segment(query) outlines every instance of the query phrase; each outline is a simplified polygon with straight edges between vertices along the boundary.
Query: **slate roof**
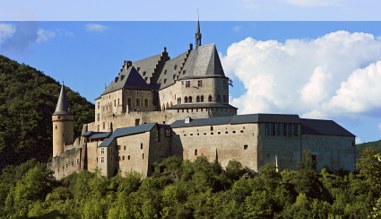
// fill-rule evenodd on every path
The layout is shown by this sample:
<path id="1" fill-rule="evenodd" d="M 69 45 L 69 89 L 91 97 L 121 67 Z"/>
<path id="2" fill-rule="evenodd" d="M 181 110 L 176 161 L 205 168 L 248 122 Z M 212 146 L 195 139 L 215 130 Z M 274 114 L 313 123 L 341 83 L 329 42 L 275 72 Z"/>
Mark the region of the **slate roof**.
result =
<path id="1" fill-rule="evenodd" d="M 86 137 L 93 140 L 94 139 L 103 139 L 109 137 L 111 133 L 109 132 L 97 132 L 89 131 L 81 135 L 84 137 Z"/>
<path id="2" fill-rule="evenodd" d="M 343 136 L 356 137 L 353 134 L 335 122 L 331 120 L 327 120 L 309 119 L 301 119 L 302 131 L 302 135 L 318 135 L 339 136 Z"/>
<path id="3" fill-rule="evenodd" d="M 68 99 L 65 90 L 64 85 L 62 85 L 61 88 L 59 96 L 56 107 L 55 112 L 54 111 L 53 115 L 67 115 L 72 114 L 69 112 Z"/>
<path id="4" fill-rule="evenodd" d="M 178 56 L 165 62 L 165 64 L 161 72 L 157 83 L 160 85 L 160 89 L 162 89 L 174 84 L 175 80 L 176 77 L 177 79 L 177 75 L 182 65 L 185 61 L 187 53 L 186 51 Z M 176 69 L 175 67 L 176 65 Z"/>
<path id="5" fill-rule="evenodd" d="M 178 120 L 172 123 L 171 126 L 173 128 L 187 127 L 202 126 L 212 125 L 235 124 L 258 123 L 263 123 L 267 122 L 272 123 L 300 123 L 300 119 L 298 115 L 275 114 L 248 114 L 246 115 L 239 115 L 224 117 L 217 117 L 201 119 L 194 119 L 189 123 L 185 123 L 185 120 Z"/>
<path id="6" fill-rule="evenodd" d="M 148 78 L 152 77 L 155 70 L 156 66 L 159 62 L 163 54 L 161 53 L 156 55 L 155 55 L 132 63 L 132 67 L 133 65 L 136 69 L 140 69 L 138 71 L 142 76 L 143 77 L 148 77 Z M 144 74 L 146 75 L 143 75 Z"/>
<path id="7" fill-rule="evenodd" d="M 215 44 L 211 44 L 207 45 L 199 46 L 196 50 L 192 50 L 184 66 L 183 70 L 180 74 L 179 79 L 201 78 L 206 77 L 225 77 L 225 75 L 222 66 Z M 185 69 L 185 74 L 184 72 Z"/>
<path id="8" fill-rule="evenodd" d="M 229 104 L 214 103 L 210 103 L 206 102 L 208 103 L 193 103 L 177 104 L 172 106 L 167 109 L 183 109 L 200 108 L 228 108 L 237 109 L 237 108 L 232 106 Z"/>
<path id="9" fill-rule="evenodd" d="M 113 141 L 116 137 L 117 138 L 130 135 L 138 134 L 150 131 L 151 130 L 155 127 L 156 123 L 148 123 L 150 124 L 145 124 L 137 126 L 123 128 L 119 128 L 115 130 L 112 134 L 99 145 L 99 147 L 106 147 L 110 145 Z"/>
<path id="10" fill-rule="evenodd" d="M 129 89 L 136 89 L 147 90 L 151 89 L 151 88 L 142 77 L 137 70 L 133 67 L 130 67 L 126 70 L 122 70 L 122 72 L 117 76 L 115 80 L 112 81 L 104 91 L 101 95 L 105 94 L 122 89 L 122 88 Z"/>

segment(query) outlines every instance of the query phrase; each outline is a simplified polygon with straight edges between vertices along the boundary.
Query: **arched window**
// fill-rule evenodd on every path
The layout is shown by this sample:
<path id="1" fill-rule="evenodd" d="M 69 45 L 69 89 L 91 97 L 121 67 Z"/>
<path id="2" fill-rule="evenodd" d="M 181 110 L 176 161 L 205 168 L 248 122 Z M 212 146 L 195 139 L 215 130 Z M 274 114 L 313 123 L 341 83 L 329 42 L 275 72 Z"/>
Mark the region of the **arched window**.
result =
<path id="1" fill-rule="evenodd" d="M 221 102 L 221 96 L 219 95 L 217 95 L 216 101 L 219 102 Z"/>
<path id="2" fill-rule="evenodd" d="M 196 102 L 200 102 L 200 97 L 198 95 L 196 98 Z"/>
<path id="3" fill-rule="evenodd" d="M 226 104 L 228 101 L 227 95 L 225 95 L 223 96 L 223 100 Z"/>
<path id="4" fill-rule="evenodd" d="M 181 104 L 181 98 L 177 98 L 177 104 Z"/>
<path id="5" fill-rule="evenodd" d="M 184 100 L 185 103 L 189 102 L 188 101 L 188 97 L 185 97 Z"/>
<path id="6" fill-rule="evenodd" d="M 212 97 L 213 96 L 209 95 L 208 100 L 210 102 L 212 102 Z"/>
<path id="7" fill-rule="evenodd" d="M 204 97 L 205 96 L 201 95 L 200 100 L 200 102 L 204 102 Z"/>
<path id="8" fill-rule="evenodd" d="M 192 96 L 189 96 L 188 99 L 189 103 L 192 103 Z"/>

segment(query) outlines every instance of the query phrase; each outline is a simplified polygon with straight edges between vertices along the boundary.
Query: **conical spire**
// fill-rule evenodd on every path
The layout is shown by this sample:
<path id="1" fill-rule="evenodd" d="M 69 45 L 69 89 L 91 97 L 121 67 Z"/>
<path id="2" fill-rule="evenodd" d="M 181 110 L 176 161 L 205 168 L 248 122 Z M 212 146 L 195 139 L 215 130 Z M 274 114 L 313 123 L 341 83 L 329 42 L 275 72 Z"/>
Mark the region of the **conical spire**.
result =
<path id="1" fill-rule="evenodd" d="M 200 46 L 201 46 L 201 41 L 202 35 L 200 30 L 200 26 L 199 17 L 198 15 L 197 25 L 195 37 L 195 41 L 196 49 Z"/>
<path id="2" fill-rule="evenodd" d="M 64 86 L 62 83 L 60 94 L 57 103 L 55 111 L 53 114 L 54 115 L 63 115 L 70 114 L 68 104 L 67 96 L 65 90 Z"/>

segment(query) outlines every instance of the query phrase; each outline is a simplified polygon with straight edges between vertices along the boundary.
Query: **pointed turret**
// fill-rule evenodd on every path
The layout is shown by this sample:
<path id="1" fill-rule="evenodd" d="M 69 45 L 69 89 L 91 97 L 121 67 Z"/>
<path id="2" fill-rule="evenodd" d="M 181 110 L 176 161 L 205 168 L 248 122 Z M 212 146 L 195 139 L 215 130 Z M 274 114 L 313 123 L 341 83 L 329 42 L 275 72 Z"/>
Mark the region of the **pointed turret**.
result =
<path id="1" fill-rule="evenodd" d="M 68 99 L 65 90 L 64 85 L 62 85 L 59 97 L 57 103 L 55 111 L 52 116 L 53 130 L 53 157 L 61 155 L 65 150 L 65 146 L 74 143 L 74 117 L 69 111 L 68 103 Z"/>
<path id="2" fill-rule="evenodd" d="M 57 103 L 55 111 L 53 114 L 54 115 L 65 115 L 72 114 L 69 111 L 67 96 L 65 91 L 64 84 L 63 86 L 62 84 L 61 89 Z"/>
<path id="3" fill-rule="evenodd" d="M 200 45 L 201 47 L 201 41 L 202 35 L 200 29 L 200 24 L 199 19 L 198 17 L 196 32 L 195 36 L 195 40 L 196 50 Z"/>

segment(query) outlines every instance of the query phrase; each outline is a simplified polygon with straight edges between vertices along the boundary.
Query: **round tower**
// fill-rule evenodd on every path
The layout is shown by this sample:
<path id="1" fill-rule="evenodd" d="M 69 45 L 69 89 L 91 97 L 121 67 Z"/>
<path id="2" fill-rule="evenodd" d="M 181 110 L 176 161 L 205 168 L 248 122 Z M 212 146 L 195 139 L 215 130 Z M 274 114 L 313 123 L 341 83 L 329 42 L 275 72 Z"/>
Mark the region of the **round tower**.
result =
<path id="1" fill-rule="evenodd" d="M 53 157 L 58 156 L 65 151 L 64 146 L 74 143 L 74 119 L 73 115 L 69 111 L 67 97 L 65 92 L 64 85 L 62 85 L 59 97 L 57 103 L 55 111 L 52 116 L 53 130 Z"/>

